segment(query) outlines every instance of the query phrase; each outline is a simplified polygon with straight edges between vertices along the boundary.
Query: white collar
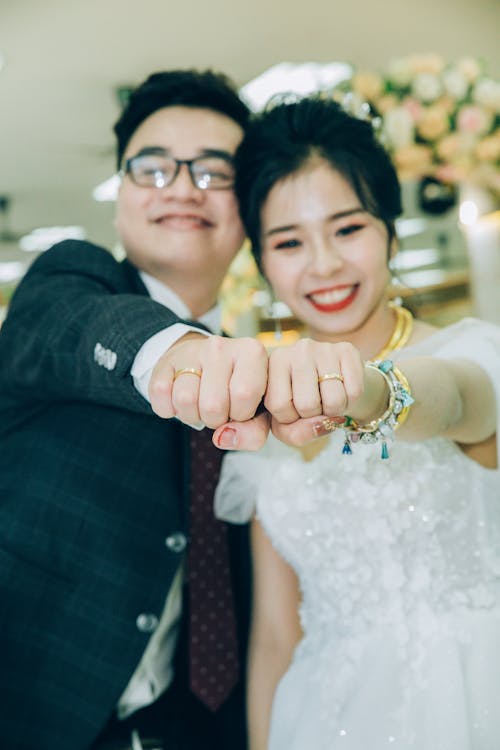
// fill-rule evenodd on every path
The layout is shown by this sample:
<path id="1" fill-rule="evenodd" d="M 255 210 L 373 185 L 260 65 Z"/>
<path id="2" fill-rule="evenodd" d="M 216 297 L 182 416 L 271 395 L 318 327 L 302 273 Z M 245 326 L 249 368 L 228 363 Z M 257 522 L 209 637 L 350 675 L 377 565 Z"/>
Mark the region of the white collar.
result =
<path id="1" fill-rule="evenodd" d="M 149 293 L 152 299 L 157 302 L 172 310 L 178 317 L 189 320 L 193 319 L 192 313 L 184 302 L 174 291 L 154 277 L 141 270 L 139 274 Z M 203 324 L 213 333 L 219 334 L 222 332 L 221 319 L 222 311 L 219 303 L 197 319 L 197 320 Z"/>

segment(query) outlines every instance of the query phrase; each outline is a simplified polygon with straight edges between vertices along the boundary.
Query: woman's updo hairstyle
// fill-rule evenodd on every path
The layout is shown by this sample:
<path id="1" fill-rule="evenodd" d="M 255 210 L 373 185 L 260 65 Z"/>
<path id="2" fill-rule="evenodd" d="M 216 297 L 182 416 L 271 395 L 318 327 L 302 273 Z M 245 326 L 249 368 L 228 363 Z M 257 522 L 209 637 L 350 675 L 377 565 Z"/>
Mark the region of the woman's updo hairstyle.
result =
<path id="1" fill-rule="evenodd" d="M 261 210 L 270 191 L 277 182 L 299 170 L 315 157 L 324 159 L 347 180 L 357 195 L 364 209 L 384 222 L 391 241 L 395 235 L 394 221 L 401 212 L 400 185 L 393 165 L 387 153 L 377 139 L 372 125 L 345 112 L 339 104 L 322 96 L 313 96 L 289 103 L 280 103 L 255 116 L 236 154 L 236 179 L 235 188 L 240 207 L 241 216 L 257 263 L 261 269 Z"/>

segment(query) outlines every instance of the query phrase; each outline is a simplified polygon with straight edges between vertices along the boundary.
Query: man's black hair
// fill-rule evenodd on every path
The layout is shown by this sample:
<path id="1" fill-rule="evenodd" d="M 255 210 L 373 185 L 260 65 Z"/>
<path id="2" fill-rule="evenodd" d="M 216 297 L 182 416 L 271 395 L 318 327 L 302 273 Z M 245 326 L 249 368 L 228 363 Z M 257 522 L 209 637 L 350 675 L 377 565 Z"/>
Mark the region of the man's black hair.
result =
<path id="1" fill-rule="evenodd" d="M 180 106 L 209 109 L 227 116 L 233 120 L 246 131 L 250 114 L 248 108 L 239 97 L 236 86 L 226 75 L 209 70 L 203 71 L 189 70 L 170 70 L 152 74 L 132 92 L 114 128 L 117 141 L 117 155 L 118 167 L 120 169 L 124 151 L 131 137 L 142 122 L 156 111 L 168 106 Z"/>

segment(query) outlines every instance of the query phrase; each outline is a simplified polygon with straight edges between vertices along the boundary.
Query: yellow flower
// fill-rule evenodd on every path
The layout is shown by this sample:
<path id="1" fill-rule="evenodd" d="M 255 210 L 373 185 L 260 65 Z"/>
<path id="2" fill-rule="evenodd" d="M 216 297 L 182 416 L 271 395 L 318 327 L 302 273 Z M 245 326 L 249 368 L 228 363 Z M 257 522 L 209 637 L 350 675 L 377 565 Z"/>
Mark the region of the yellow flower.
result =
<path id="1" fill-rule="evenodd" d="M 438 104 L 447 114 L 452 115 L 456 108 L 456 101 L 449 95 L 443 95 L 437 100 L 436 104 Z"/>
<path id="2" fill-rule="evenodd" d="M 436 144 L 436 152 L 440 159 L 446 162 L 450 162 L 457 158 L 460 154 L 468 151 L 471 147 L 471 140 L 464 134 L 455 132 L 444 137 Z"/>
<path id="3" fill-rule="evenodd" d="M 453 165 L 461 176 L 460 180 L 465 180 L 466 178 L 471 172 L 474 166 L 474 158 L 472 153 L 464 153 L 458 155 L 453 161 Z"/>
<path id="4" fill-rule="evenodd" d="M 376 101 L 376 106 L 379 113 L 383 115 L 390 111 L 398 106 L 398 101 L 397 97 L 393 94 L 385 94 Z"/>
<path id="5" fill-rule="evenodd" d="M 449 129 L 449 120 L 446 111 L 438 104 L 423 109 L 417 124 L 417 131 L 421 137 L 428 141 L 433 141 L 444 135 Z"/>
<path id="6" fill-rule="evenodd" d="M 500 130 L 497 133 L 484 138 L 477 143 L 475 147 L 475 154 L 480 161 L 490 161 L 492 162 L 500 160 Z"/>
<path id="7" fill-rule="evenodd" d="M 429 174 L 432 161 L 432 149 L 422 144 L 411 144 L 401 148 L 394 152 L 393 159 L 401 179 L 410 179 L 423 176 Z"/>
<path id="8" fill-rule="evenodd" d="M 436 76 L 440 74 L 444 68 L 445 63 L 443 58 L 439 55 L 435 53 L 429 53 L 427 54 L 410 56 L 410 67 L 414 74 L 430 74 Z"/>
<path id="9" fill-rule="evenodd" d="M 383 90 L 383 80 L 378 74 L 368 71 L 361 71 L 354 74 L 351 81 L 353 90 L 364 100 L 371 101 L 375 100 L 379 97 Z"/>

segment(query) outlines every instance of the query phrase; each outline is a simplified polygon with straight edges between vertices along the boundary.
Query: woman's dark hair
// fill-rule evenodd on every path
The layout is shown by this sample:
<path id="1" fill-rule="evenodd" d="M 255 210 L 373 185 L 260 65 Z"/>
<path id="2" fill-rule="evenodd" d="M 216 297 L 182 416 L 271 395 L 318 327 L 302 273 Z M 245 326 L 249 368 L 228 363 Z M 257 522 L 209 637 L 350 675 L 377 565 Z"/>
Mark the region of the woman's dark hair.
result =
<path id="1" fill-rule="evenodd" d="M 261 268 L 261 209 L 272 187 L 280 180 L 300 170 L 307 162 L 316 157 L 325 160 L 347 180 L 357 195 L 363 207 L 371 214 L 382 220 L 387 228 L 390 241 L 395 235 L 394 221 L 402 211 L 400 186 L 395 170 L 387 153 L 377 139 L 371 124 L 348 114 L 335 101 L 318 96 L 312 96 L 293 103 L 279 104 L 255 117 L 236 153 L 236 165 L 237 175 L 235 189 L 239 201 L 241 217 L 252 245 L 252 250 L 257 263 Z"/>
<path id="2" fill-rule="evenodd" d="M 133 134 L 144 120 L 158 110 L 170 106 L 182 106 L 209 109 L 227 116 L 233 120 L 245 130 L 248 124 L 250 113 L 248 108 L 240 98 L 233 82 L 226 75 L 212 71 L 182 70 L 171 70 L 152 74 L 131 93 L 119 119 L 113 128 L 117 139 L 117 162 L 120 169 L 124 151 Z"/>

